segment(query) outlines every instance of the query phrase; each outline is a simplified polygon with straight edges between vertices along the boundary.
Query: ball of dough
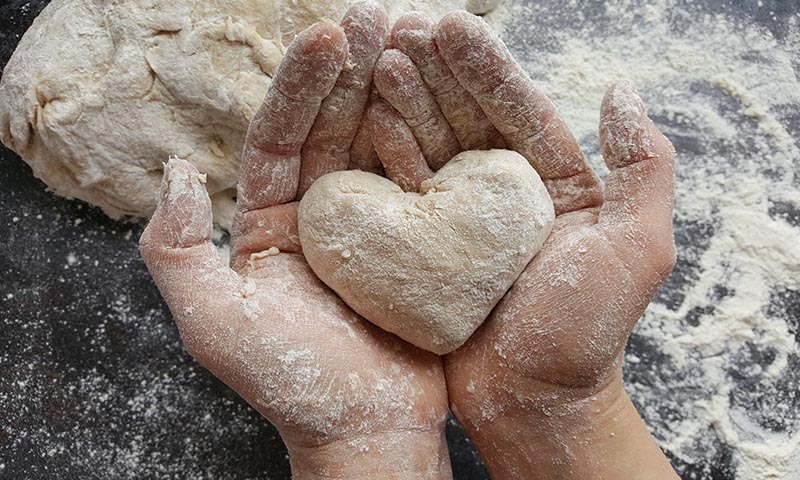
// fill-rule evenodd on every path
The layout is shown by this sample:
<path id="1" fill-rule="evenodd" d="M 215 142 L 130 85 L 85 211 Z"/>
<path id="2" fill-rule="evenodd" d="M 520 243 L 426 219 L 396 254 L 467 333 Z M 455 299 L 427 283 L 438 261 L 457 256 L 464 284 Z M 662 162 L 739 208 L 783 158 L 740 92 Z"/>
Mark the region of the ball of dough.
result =
<path id="1" fill-rule="evenodd" d="M 420 193 L 406 193 L 386 178 L 360 171 L 335 172 L 321 177 L 303 197 L 299 209 L 299 233 L 304 255 L 317 276 L 335 291 L 351 308 L 371 322 L 422 348 L 438 354 L 448 353 L 461 346 L 486 318 L 543 244 L 554 223 L 554 207 L 543 183 L 524 157 L 510 150 L 465 152 L 455 157 L 432 178 L 423 182 Z"/>
<path id="2" fill-rule="evenodd" d="M 150 215 L 154 209 L 164 161 L 172 154 L 188 159 L 207 175 L 209 192 L 213 197 L 217 219 L 224 227 L 230 216 L 243 141 L 249 122 L 262 101 L 285 49 L 297 33 L 323 17 L 339 21 L 351 2 L 344 0 L 256 0 L 201 2 L 190 0 L 135 0 L 99 3 L 92 0 L 55 0 L 47 6 L 26 33 L 6 67 L 0 86 L 0 140 L 32 166 L 34 174 L 60 195 L 98 205 L 111 217 Z M 448 11 L 464 7 L 464 0 L 382 1 L 393 18 L 413 8 L 437 17 Z"/>

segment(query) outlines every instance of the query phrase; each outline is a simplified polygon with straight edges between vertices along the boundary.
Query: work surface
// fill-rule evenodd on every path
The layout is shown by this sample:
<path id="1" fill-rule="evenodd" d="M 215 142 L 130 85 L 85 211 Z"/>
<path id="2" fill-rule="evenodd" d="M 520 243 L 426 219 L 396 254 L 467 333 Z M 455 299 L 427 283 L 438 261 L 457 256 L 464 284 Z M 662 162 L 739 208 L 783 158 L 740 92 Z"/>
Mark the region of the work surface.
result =
<path id="1" fill-rule="evenodd" d="M 625 383 L 649 426 L 684 479 L 797 479 L 800 468 L 800 358 L 798 354 L 800 311 L 800 198 L 798 181 L 800 122 L 800 3 L 792 1 L 701 2 L 692 6 L 662 1 L 637 10 L 595 2 L 536 2 L 505 8 L 505 36 L 517 56 L 563 112 L 596 167 L 602 165 L 597 154 L 596 115 L 603 89 L 620 76 L 630 76 L 638 85 L 654 119 L 672 139 L 679 153 L 676 217 L 678 264 L 633 336 L 626 355 Z M 185 353 L 170 316 L 138 255 L 137 242 L 143 225 L 111 221 L 95 208 L 51 195 L 17 156 L 0 147 L 0 327 L 0 478 L 273 478 L 290 478 L 286 451 L 275 430 Z M 0 65 L 5 65 L 21 36 L 47 1 L 5 1 L 0 6 Z M 476 452 L 452 420 L 448 432 L 455 479 L 488 479 Z"/>

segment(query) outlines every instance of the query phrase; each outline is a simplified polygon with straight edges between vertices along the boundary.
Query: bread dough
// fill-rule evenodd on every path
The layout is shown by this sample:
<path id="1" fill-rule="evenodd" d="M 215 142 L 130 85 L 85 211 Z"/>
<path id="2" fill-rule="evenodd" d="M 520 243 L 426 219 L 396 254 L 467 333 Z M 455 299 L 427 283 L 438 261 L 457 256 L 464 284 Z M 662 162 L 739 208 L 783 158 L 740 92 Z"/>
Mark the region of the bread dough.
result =
<path id="1" fill-rule="evenodd" d="M 26 33 L 6 67 L 0 86 L 0 140 L 32 166 L 35 175 L 61 196 L 77 198 L 99 206 L 114 219 L 124 215 L 147 217 L 154 210 L 164 162 L 172 153 L 190 161 L 209 177 L 207 186 L 214 201 L 217 220 L 230 215 L 243 141 L 250 119 L 259 106 L 285 49 L 296 33 L 323 17 L 339 20 L 350 3 L 346 0 L 255 0 L 198 2 L 191 0 L 132 0 L 123 2 L 90 0 L 55 0 L 47 6 Z M 382 1 L 394 18 L 414 8 L 436 16 L 464 6 L 464 0 Z"/>
<path id="2" fill-rule="evenodd" d="M 543 244 L 554 222 L 553 204 L 539 176 L 520 154 L 504 150 L 465 152 L 455 157 L 431 179 L 424 181 L 419 193 L 405 193 L 388 179 L 360 171 L 335 172 L 321 177 L 304 196 L 299 208 L 299 234 L 305 257 L 316 274 L 359 314 L 379 326 L 422 348 L 438 354 L 448 353 L 463 344 L 488 315 Z"/>

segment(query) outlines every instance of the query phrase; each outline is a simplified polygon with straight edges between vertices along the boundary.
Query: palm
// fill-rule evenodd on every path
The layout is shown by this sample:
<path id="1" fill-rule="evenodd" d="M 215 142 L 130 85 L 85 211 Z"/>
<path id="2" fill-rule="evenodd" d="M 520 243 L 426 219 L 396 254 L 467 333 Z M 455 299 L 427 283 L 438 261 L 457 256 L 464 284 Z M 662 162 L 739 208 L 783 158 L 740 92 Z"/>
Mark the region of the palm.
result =
<path id="1" fill-rule="evenodd" d="M 141 240 L 143 256 L 175 318 L 188 352 L 278 427 L 284 439 L 295 445 L 322 445 L 386 431 L 439 431 L 448 407 L 441 359 L 404 343 L 360 318 L 317 278 L 305 262 L 297 234 L 297 199 L 320 174 L 346 167 L 353 156 L 349 148 L 360 124 L 374 63 L 384 44 L 386 15 L 375 5 L 357 4 L 348 13 L 341 28 L 329 22 L 321 22 L 299 35 L 289 50 L 258 113 L 253 120 L 245 145 L 234 226 L 231 235 L 231 267 L 225 266 L 209 240 L 211 232 L 211 206 L 200 175 L 188 161 L 172 160 L 166 167 L 161 203 Z M 341 71 L 346 61 L 356 67 Z"/>
<path id="2" fill-rule="evenodd" d="M 572 398 L 586 398 L 618 378 L 621 355 L 628 335 L 674 261 L 671 231 L 672 163 L 670 145 L 660 134 L 652 135 L 642 106 L 628 84 L 613 87 L 604 101 L 601 124 L 601 142 L 610 171 L 606 191 L 583 159 L 578 145 L 550 101 L 539 92 L 502 43 L 480 20 L 465 14 L 451 14 L 436 26 L 419 14 L 400 18 L 392 34 L 393 51 L 386 51 L 377 64 L 375 82 L 385 102 L 371 109 L 378 133 L 376 147 L 388 174 L 405 188 L 412 189 L 457 151 L 504 145 L 524 155 L 544 180 L 557 211 L 556 225 L 549 239 L 485 322 L 464 346 L 444 359 L 449 397 L 458 417 L 478 424 L 512 408 L 522 412 Z M 379 140 L 401 138 L 404 142 Z"/>
<path id="3" fill-rule="evenodd" d="M 284 253 L 264 259 L 243 278 L 242 290 L 227 293 L 248 297 L 225 307 L 228 317 L 239 317 L 220 326 L 214 332 L 204 331 L 196 335 L 198 339 L 214 339 L 214 343 L 198 345 L 195 349 L 189 341 L 186 345 L 197 359 L 230 385 L 261 413 L 276 424 L 284 437 L 306 443 L 325 443 L 344 438 L 353 438 L 376 432 L 406 428 L 432 429 L 440 422 L 446 403 L 440 362 L 438 358 L 412 348 L 366 322 L 352 311 L 330 290 L 318 280 L 301 255 Z M 413 411 L 414 418 L 409 419 L 408 411 Z M 184 338 L 194 336 L 184 331 Z"/>
<path id="4" fill-rule="evenodd" d="M 505 409 L 530 410 L 532 401 L 539 406 L 557 393 L 552 400 L 565 401 L 565 397 L 584 398 L 597 392 L 614 377 L 630 329 L 641 314 L 633 305 L 649 301 L 646 291 L 628 302 L 618 297 L 619 288 L 634 287 L 633 280 L 619 260 L 613 244 L 601 229 L 597 228 L 597 209 L 592 209 L 560 216 L 552 233 L 542 250 L 527 267 L 484 324 L 465 346 L 447 358 L 448 387 L 453 394 L 468 403 L 477 402 L 461 408 L 477 407 L 488 400 Z"/>

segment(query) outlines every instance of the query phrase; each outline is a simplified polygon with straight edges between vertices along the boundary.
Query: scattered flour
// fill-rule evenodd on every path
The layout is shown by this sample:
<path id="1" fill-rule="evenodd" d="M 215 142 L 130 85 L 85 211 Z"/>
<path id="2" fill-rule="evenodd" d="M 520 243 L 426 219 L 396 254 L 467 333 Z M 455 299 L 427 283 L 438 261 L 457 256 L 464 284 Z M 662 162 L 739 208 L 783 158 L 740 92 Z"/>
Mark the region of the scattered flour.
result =
<path id="1" fill-rule="evenodd" d="M 635 81 L 653 117 L 678 147 L 676 215 L 678 266 L 634 334 L 626 361 L 626 384 L 646 421 L 685 479 L 797 480 L 800 467 L 800 357 L 797 350 L 800 333 L 800 184 L 800 151 L 796 140 L 800 135 L 800 19 L 779 17 L 762 8 L 742 14 L 718 1 L 717 13 L 669 0 L 597 2 L 541 0 L 512 2 L 486 15 L 493 27 L 502 24 L 503 34 L 539 85 L 555 102 L 579 138 L 593 166 L 603 172 L 597 133 L 600 101 L 608 85 L 623 77 Z M 0 400 L 11 423 L 0 434 L 0 477 L 23 468 L 29 478 L 51 478 L 61 472 L 118 479 L 136 474 L 154 478 L 175 478 L 177 469 L 188 478 L 231 478 L 234 463 L 253 478 L 282 470 L 260 453 L 280 449 L 280 440 L 252 412 L 185 355 L 170 320 L 162 310 L 145 308 L 148 302 L 123 296 L 106 308 L 106 297 L 90 289 L 99 271 L 80 260 L 62 277 L 35 276 L 33 285 L 4 295 L 4 304 L 54 301 L 53 294 L 64 289 L 61 310 L 29 318 L 14 318 L 12 305 L 2 315 L 3 328 L 25 336 L 1 339 L 0 365 L 15 365 L 1 381 Z M 126 234 L 85 230 L 85 241 L 94 243 L 105 276 L 119 290 L 141 295 L 146 273 L 140 270 L 132 250 L 112 251 L 113 240 Z M 68 321 L 87 305 L 97 306 L 95 327 L 89 330 Z M 62 337 L 79 338 L 95 360 L 76 359 Z M 32 248 L 22 264 L 36 266 L 45 261 Z M 9 220 L 22 233 L 31 220 L 20 214 Z M 60 243 L 29 233 L 28 237 L 57 250 Z M 132 348 L 150 361 L 130 364 Z M 67 221 L 61 214 L 47 211 L 46 221 Z M 100 439 L 98 432 L 111 428 L 124 432 Z M 354 390 L 367 380 L 354 375 L 348 380 Z M 69 219 L 86 213 L 72 205 Z M 286 360 L 301 361 L 303 355 L 287 353 Z M 25 365 L 19 359 L 36 357 L 38 363 Z M 138 283 L 121 280 L 134 271 Z M 255 459 L 253 465 L 241 465 L 241 458 Z M 229 445 L 239 445 L 245 453 L 232 452 Z M 168 452 L 185 452 L 179 461 Z M 59 250 L 59 262 L 70 253 Z"/>
<path id="2" fill-rule="evenodd" d="M 596 171 L 606 172 L 599 152 L 597 128 L 601 99 L 607 88 L 619 79 L 630 79 L 637 85 L 651 116 L 677 146 L 676 234 L 679 252 L 676 270 L 646 314 L 633 337 L 626 365 L 626 383 L 646 420 L 684 478 L 788 479 L 800 479 L 800 378 L 797 373 L 800 311 L 800 150 L 797 139 L 800 132 L 800 17 L 782 18 L 758 10 L 747 13 L 716 6 L 716 12 L 672 0 L 641 2 L 628 0 L 589 6 L 582 2 L 517 2 L 506 8 L 505 39 L 546 94 L 552 98 L 579 139 Z M 758 25 L 757 18 L 765 18 L 775 31 Z"/>

